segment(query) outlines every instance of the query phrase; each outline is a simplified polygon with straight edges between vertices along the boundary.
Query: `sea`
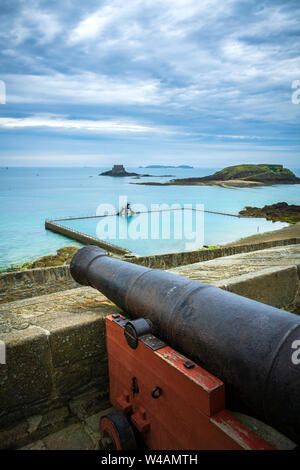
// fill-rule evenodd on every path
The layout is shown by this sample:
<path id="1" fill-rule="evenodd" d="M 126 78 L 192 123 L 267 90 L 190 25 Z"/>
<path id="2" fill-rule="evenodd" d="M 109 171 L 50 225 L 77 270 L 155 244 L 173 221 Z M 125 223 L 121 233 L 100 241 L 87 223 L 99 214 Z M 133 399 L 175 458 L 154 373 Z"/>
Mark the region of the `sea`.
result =
<path id="1" fill-rule="evenodd" d="M 210 186 L 150 186 L 134 184 L 149 181 L 165 182 L 172 178 L 181 178 L 207 176 L 222 168 L 137 168 L 125 167 L 128 172 L 154 175 L 150 177 L 142 177 L 138 179 L 131 177 L 118 178 L 98 175 L 112 167 L 41 167 L 1 167 L 0 172 L 0 269 L 21 265 L 48 254 L 55 254 L 57 249 L 66 246 L 82 246 L 78 242 L 45 229 L 45 220 L 73 217 L 84 217 L 96 215 L 99 211 L 99 206 L 106 204 L 118 208 L 120 198 L 125 198 L 132 204 L 142 204 L 150 210 L 153 204 L 180 205 L 203 206 L 204 210 L 236 214 L 246 206 L 262 206 L 284 201 L 291 204 L 300 204 L 300 185 L 280 185 L 232 189 Z M 237 218 L 215 214 L 204 213 L 204 244 L 208 246 L 231 242 L 243 237 L 281 228 L 288 224 L 278 222 L 274 223 L 265 219 Z M 169 243 L 165 241 L 143 240 L 107 240 L 142 255 L 180 251 L 184 249 L 181 241 L 173 240 Z M 73 228 L 97 237 L 97 223 L 87 219 L 86 223 L 82 222 Z M 294 173 L 300 177 L 300 169 L 293 168 Z M 162 175 L 172 175 L 167 178 Z"/>

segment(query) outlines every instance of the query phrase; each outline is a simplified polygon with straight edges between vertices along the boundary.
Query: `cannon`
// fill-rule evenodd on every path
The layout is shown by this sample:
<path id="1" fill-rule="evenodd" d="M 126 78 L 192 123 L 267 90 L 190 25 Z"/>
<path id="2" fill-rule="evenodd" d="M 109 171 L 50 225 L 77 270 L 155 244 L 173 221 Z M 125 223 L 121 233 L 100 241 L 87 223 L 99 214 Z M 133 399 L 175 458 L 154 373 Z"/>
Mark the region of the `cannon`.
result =
<path id="1" fill-rule="evenodd" d="M 108 256 L 104 250 L 94 246 L 85 246 L 73 256 L 70 267 L 72 276 L 79 284 L 92 287 L 98 290 L 119 307 L 132 321 L 128 320 L 122 323 L 126 339 L 132 351 L 137 347 L 138 339 L 150 333 L 157 336 L 164 346 L 169 345 L 184 356 L 186 362 L 201 368 L 224 383 L 226 388 L 226 409 L 241 412 L 254 417 L 271 426 L 299 445 L 300 437 L 300 317 L 296 315 L 229 292 L 219 288 L 157 269 L 152 269 Z M 135 384 L 133 379 L 131 386 L 133 393 Z M 129 394 L 124 400 L 130 402 Z M 158 385 L 155 394 L 160 394 Z"/>

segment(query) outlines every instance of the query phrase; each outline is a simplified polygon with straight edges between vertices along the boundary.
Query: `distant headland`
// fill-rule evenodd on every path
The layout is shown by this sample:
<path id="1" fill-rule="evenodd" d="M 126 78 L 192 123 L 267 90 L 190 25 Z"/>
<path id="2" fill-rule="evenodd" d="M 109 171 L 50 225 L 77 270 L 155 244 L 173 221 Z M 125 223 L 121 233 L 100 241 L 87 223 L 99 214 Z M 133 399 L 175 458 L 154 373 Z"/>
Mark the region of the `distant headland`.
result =
<path id="1" fill-rule="evenodd" d="M 173 165 L 149 165 L 147 166 L 141 166 L 138 168 L 177 168 L 186 169 L 190 169 L 194 168 L 193 166 L 185 165 L 171 166 Z"/>
<path id="2" fill-rule="evenodd" d="M 283 167 L 283 165 L 271 164 L 244 164 L 227 167 L 211 175 L 203 177 L 196 177 L 177 179 L 173 179 L 166 183 L 148 182 L 150 183 L 137 183 L 135 184 L 154 185 L 208 185 L 219 186 L 227 188 L 238 188 L 279 184 L 300 184 L 300 179 L 291 171 Z"/>

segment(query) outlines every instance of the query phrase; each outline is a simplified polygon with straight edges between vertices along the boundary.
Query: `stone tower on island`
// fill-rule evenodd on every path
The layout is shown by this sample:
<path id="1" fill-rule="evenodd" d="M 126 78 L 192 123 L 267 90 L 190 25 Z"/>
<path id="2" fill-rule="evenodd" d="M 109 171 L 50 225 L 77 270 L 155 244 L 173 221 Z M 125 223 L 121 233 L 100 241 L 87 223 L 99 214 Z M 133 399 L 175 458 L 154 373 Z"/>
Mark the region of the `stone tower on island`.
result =
<path id="1" fill-rule="evenodd" d="M 114 165 L 111 171 L 112 173 L 113 174 L 117 176 L 121 175 L 125 173 L 126 173 L 125 169 L 123 165 Z"/>
<path id="2" fill-rule="evenodd" d="M 112 169 L 113 170 L 111 170 L 101 173 L 101 175 L 108 176 L 120 177 L 127 176 L 138 176 L 137 173 L 128 173 L 125 169 L 123 165 L 114 165 Z"/>

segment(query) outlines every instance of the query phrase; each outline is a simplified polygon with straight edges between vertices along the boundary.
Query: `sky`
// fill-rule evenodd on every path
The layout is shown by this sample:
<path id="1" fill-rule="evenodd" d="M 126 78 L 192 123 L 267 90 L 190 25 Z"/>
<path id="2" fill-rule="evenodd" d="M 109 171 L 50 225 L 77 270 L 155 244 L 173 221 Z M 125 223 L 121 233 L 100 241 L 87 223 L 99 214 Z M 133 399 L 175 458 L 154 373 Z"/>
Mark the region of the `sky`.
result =
<path id="1" fill-rule="evenodd" d="M 291 168 L 300 168 L 300 0 L 266 0 L 85 0 L 0 0 L 0 166 L 109 166 L 116 163 L 131 166 L 155 164 L 188 164 L 200 167 L 220 167 L 242 163 L 280 163 Z"/>

